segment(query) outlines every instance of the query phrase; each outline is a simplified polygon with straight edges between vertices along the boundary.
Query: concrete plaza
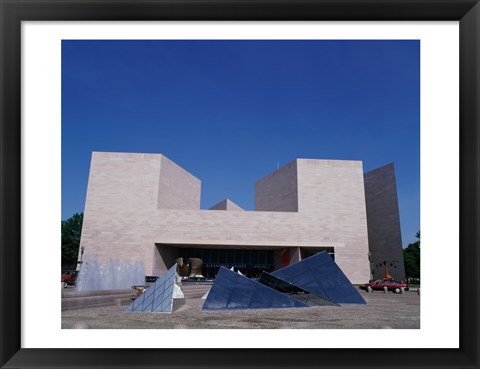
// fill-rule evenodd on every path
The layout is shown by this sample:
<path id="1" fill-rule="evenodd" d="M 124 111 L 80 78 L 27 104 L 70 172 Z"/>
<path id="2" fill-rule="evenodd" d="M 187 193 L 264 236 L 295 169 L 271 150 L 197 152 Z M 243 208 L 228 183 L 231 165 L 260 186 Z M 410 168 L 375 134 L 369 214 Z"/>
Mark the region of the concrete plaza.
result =
<path id="1" fill-rule="evenodd" d="M 420 296 L 414 291 L 410 291 L 400 294 L 378 292 L 368 293 L 361 291 L 361 295 L 367 301 L 366 305 L 351 304 L 338 307 L 321 306 L 307 308 L 226 311 L 201 311 L 204 300 L 200 297 L 211 287 L 207 285 L 182 286 L 186 300 L 185 305 L 172 314 L 150 313 L 124 313 L 125 305 L 67 310 L 62 312 L 62 328 L 68 329 L 78 322 L 85 322 L 93 329 L 274 329 L 420 329 Z"/>

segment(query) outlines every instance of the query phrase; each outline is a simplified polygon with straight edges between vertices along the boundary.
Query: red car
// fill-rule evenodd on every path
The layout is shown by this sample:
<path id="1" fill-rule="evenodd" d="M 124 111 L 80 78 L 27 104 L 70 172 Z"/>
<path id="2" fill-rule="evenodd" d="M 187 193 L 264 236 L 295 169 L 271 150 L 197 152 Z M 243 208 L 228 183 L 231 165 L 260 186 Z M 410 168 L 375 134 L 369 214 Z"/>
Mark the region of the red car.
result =
<path id="1" fill-rule="evenodd" d="M 62 273 L 61 280 L 65 288 L 69 286 L 73 286 L 75 285 L 78 274 L 78 271 L 72 270 L 66 270 Z"/>
<path id="2" fill-rule="evenodd" d="M 359 287 L 360 289 L 364 290 L 368 290 L 368 287 L 371 287 L 373 291 L 383 291 L 385 286 L 387 287 L 388 291 L 391 291 L 395 293 L 400 293 L 401 291 L 402 286 L 406 292 L 410 289 L 407 283 L 399 282 L 401 281 L 391 280 L 385 280 L 381 279 L 373 282 L 364 284 Z"/>

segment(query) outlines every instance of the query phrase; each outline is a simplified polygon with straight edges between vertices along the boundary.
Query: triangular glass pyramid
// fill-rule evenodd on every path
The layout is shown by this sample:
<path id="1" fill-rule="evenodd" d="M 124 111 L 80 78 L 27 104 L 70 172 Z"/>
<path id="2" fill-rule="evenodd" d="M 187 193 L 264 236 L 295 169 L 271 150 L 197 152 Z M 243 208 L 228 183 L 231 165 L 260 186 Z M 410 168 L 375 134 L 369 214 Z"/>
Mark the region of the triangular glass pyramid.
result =
<path id="1" fill-rule="evenodd" d="M 166 272 L 167 273 L 160 277 L 156 282 L 133 301 L 125 310 L 127 312 L 150 312 L 171 313 L 173 309 L 173 295 L 175 280 L 176 268 L 176 264 Z"/>
<path id="2" fill-rule="evenodd" d="M 237 273 L 234 272 L 221 266 L 204 304 L 201 310 L 230 310 L 253 309 L 286 308 L 308 307 L 308 305 L 300 301 L 290 298 L 290 297 Z"/>
<path id="3" fill-rule="evenodd" d="M 292 298 L 305 303 L 310 306 L 339 306 L 339 305 L 327 299 L 293 284 L 286 281 L 277 277 L 270 273 L 263 271 L 258 281 L 260 283 L 287 295 Z"/>
<path id="4" fill-rule="evenodd" d="M 293 264 L 273 272 L 273 275 L 333 302 L 343 304 L 353 303 L 356 304 L 366 304 L 366 302 L 327 252 L 324 251 Z"/>

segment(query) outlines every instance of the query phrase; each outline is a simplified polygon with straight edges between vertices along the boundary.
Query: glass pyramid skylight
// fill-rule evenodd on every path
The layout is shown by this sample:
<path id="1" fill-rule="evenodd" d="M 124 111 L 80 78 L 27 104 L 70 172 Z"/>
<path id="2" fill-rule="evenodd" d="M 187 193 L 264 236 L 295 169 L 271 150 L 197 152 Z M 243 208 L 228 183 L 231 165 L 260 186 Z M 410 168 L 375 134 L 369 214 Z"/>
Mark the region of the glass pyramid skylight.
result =
<path id="1" fill-rule="evenodd" d="M 327 252 L 324 251 L 293 264 L 273 272 L 272 275 L 282 279 L 306 290 L 314 293 L 326 299 L 336 303 L 345 304 L 351 303 L 358 304 L 366 304 L 366 302 Z"/>
<path id="2" fill-rule="evenodd" d="M 148 312 L 171 313 L 173 309 L 173 293 L 175 281 L 175 277 L 177 265 L 176 264 L 168 270 L 167 273 L 160 277 L 156 282 L 133 301 L 125 310 L 127 312 Z"/>
<path id="3" fill-rule="evenodd" d="M 288 282 L 281 279 L 269 273 L 264 271 L 261 275 L 258 282 L 287 295 L 292 298 L 303 302 L 311 306 L 340 306 L 335 303 L 313 293 Z"/>
<path id="4" fill-rule="evenodd" d="M 202 310 L 227 310 L 283 308 L 293 308 L 308 307 L 308 305 L 273 289 L 223 267 L 220 267 L 219 271 L 203 306 Z"/>

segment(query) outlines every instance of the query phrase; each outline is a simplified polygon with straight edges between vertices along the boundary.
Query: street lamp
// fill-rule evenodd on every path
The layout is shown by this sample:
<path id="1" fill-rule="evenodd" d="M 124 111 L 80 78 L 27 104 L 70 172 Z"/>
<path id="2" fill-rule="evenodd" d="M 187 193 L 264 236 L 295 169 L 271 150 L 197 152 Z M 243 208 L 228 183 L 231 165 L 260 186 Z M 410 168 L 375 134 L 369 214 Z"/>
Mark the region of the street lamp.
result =
<path id="1" fill-rule="evenodd" d="M 85 247 L 83 245 L 80 249 L 80 260 L 76 262 L 78 263 L 76 264 L 80 264 L 80 267 L 82 263 L 83 265 L 83 256 Z"/>
<path id="2" fill-rule="evenodd" d="M 373 281 L 373 277 L 374 267 L 373 262 L 371 260 L 371 256 L 372 256 L 371 252 L 368 252 L 368 256 L 370 271 L 370 281 Z"/>

